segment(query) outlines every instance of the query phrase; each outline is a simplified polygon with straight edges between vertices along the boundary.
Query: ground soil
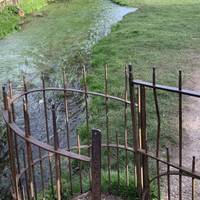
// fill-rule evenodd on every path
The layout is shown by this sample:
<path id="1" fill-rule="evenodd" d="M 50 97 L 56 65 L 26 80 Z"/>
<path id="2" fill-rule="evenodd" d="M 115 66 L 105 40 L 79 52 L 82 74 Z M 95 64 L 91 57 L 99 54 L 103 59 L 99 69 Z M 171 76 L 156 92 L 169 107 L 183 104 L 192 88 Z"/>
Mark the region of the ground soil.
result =
<path id="1" fill-rule="evenodd" d="M 196 159 L 196 170 L 200 172 L 200 98 L 192 97 L 184 97 L 183 100 L 183 157 L 183 166 L 192 169 L 192 159 L 194 155 Z M 184 88 L 190 89 L 194 91 L 200 92 L 200 70 L 193 71 L 190 79 L 184 83 Z M 192 199 L 192 178 L 183 177 L 182 186 L 182 199 L 187 200 Z M 170 181 L 171 189 L 171 200 L 175 200 L 179 199 L 179 176 L 171 176 L 171 183 Z M 175 163 L 179 163 L 179 154 L 178 147 L 173 147 L 171 153 L 171 162 Z M 195 199 L 200 199 L 200 181 L 195 181 Z M 166 180 L 165 185 L 164 199 L 168 200 L 167 196 L 167 192 Z M 199 58 L 200 61 L 200 57 Z"/>

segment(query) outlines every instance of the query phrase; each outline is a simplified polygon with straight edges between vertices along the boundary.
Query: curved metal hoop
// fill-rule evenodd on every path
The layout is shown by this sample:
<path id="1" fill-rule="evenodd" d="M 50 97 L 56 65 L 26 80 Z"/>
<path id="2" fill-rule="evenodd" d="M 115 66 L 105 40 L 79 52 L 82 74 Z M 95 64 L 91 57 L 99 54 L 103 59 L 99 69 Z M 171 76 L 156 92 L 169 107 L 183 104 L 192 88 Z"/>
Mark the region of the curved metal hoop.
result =
<path id="1" fill-rule="evenodd" d="M 33 94 L 34 93 L 50 91 L 55 92 L 69 92 L 81 94 L 86 94 L 85 90 L 81 90 L 69 88 L 42 88 L 40 89 L 34 89 L 27 91 L 21 93 L 12 97 L 7 96 L 6 99 L 6 105 L 3 114 L 4 121 L 5 121 L 7 126 L 13 134 L 22 139 L 23 141 L 35 146 L 48 152 L 48 154 L 36 159 L 32 161 L 31 166 L 32 167 L 33 167 L 43 160 L 44 160 L 51 157 L 55 155 L 66 157 L 66 158 L 71 159 L 78 160 L 84 162 L 90 162 L 91 158 L 87 156 L 72 152 L 72 150 L 77 150 L 78 146 L 73 146 L 68 149 L 63 149 L 59 148 L 55 150 L 55 148 L 51 145 L 40 141 L 32 136 L 27 136 L 25 132 L 17 125 L 15 121 L 11 120 L 10 122 L 10 116 L 12 105 L 22 98 L 27 97 L 27 95 Z M 96 92 L 93 92 L 87 91 L 87 95 L 96 96 L 100 97 L 105 98 L 119 102 L 129 105 L 131 103 L 126 99 L 124 99 L 110 95 Z M 111 144 L 109 143 L 100 145 L 104 148 L 109 148 L 120 149 L 128 152 L 134 152 L 133 148 L 126 145 L 115 144 Z M 28 166 L 25 168 L 20 169 L 19 173 L 16 174 L 16 184 L 19 188 L 20 180 L 25 174 L 29 170 L 30 166 Z M 81 145 L 80 144 L 79 149 L 90 149 L 92 145 Z M 17 195 L 13 192 L 12 195 L 15 199 Z"/>

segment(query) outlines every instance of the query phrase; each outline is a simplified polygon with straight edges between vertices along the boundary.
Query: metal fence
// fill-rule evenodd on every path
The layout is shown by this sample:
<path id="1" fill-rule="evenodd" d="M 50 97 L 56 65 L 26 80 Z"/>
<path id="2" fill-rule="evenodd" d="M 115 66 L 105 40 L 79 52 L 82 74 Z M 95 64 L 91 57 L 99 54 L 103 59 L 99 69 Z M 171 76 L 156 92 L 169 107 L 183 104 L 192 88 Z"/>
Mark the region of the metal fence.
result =
<path id="1" fill-rule="evenodd" d="M 23 91 L 14 96 L 11 82 L 9 82 L 7 87 L 3 86 L 3 91 L 4 107 L 3 116 L 7 126 L 10 167 L 11 171 L 12 197 L 15 199 L 37 199 L 44 198 L 47 193 L 51 195 L 50 199 L 63 199 L 75 196 L 87 192 L 92 191 L 92 199 L 100 199 L 101 185 L 101 172 L 103 169 L 106 173 L 108 187 L 108 191 L 111 191 L 112 174 L 113 170 L 117 177 L 117 186 L 119 190 L 121 178 L 121 170 L 125 175 L 125 183 L 129 185 L 129 178 L 135 179 L 133 173 L 135 168 L 133 161 L 133 148 L 128 145 L 128 138 L 127 113 L 130 103 L 128 100 L 128 78 L 126 69 L 125 71 L 125 85 L 124 98 L 115 97 L 108 94 L 108 74 L 106 65 L 105 70 L 105 76 L 104 93 L 92 92 L 88 91 L 85 68 L 83 68 L 83 89 L 68 88 L 65 73 L 63 76 L 63 88 L 47 88 L 45 85 L 45 79 L 42 75 L 42 88 L 38 89 L 28 89 L 27 82 L 23 78 Z M 88 136 L 86 143 L 81 144 L 81 138 L 77 132 L 75 145 L 71 143 L 72 134 L 70 125 L 70 110 L 69 99 L 71 95 L 77 95 L 83 99 L 84 109 L 81 113 L 85 116 L 86 132 Z M 96 129 L 91 130 L 90 120 L 91 116 L 88 103 L 93 97 L 101 98 L 102 102 L 104 119 L 104 128 L 100 127 L 96 127 L 102 129 L 102 143 L 100 146 L 100 131 Z M 115 102 L 120 105 L 123 111 L 123 133 L 118 132 L 114 133 L 114 140 L 110 130 L 109 105 L 110 102 Z M 60 127 L 57 120 L 58 108 L 48 100 L 56 96 L 61 97 L 60 102 L 62 102 L 62 120 L 65 124 L 62 133 L 66 136 L 61 138 Z M 33 117 L 32 111 L 36 109 L 33 103 L 33 95 L 40 96 L 40 111 Z M 34 128 L 38 129 L 39 124 L 35 127 L 31 127 L 38 115 L 43 116 L 42 129 L 35 131 Z M 125 155 L 125 161 L 122 168 L 119 160 L 121 154 Z M 39 136 L 35 136 L 33 132 L 39 132 Z M 67 185 L 63 181 L 63 176 L 67 181 Z M 66 192 L 70 194 L 68 197 L 64 197 Z M 85 188 L 85 182 L 89 185 Z M 132 169 L 128 169 L 131 164 Z M 132 133 L 129 137 L 132 137 Z M 103 156 L 101 157 L 101 151 Z"/>
<path id="2" fill-rule="evenodd" d="M 134 147 L 136 163 L 137 173 L 137 186 L 141 199 L 150 199 L 150 193 L 153 181 L 156 186 L 157 195 L 156 199 L 188 199 L 188 197 L 184 197 L 183 192 L 183 183 L 184 185 L 183 177 L 190 177 L 189 182 L 191 183 L 189 185 L 191 192 L 189 199 L 200 199 L 196 194 L 198 190 L 194 183 L 200 179 L 200 174 L 197 170 L 195 164 L 195 158 L 193 155 L 191 164 L 187 162 L 187 166 L 183 164 L 184 159 L 183 154 L 183 97 L 187 96 L 199 98 L 200 94 L 196 92 L 188 90 L 182 88 L 182 72 L 179 70 L 178 87 L 174 87 L 157 84 L 156 79 L 156 71 L 154 67 L 152 77 L 152 82 L 147 82 L 139 80 L 134 80 L 132 73 L 132 67 L 130 64 L 129 69 L 130 98 L 131 103 L 132 121 L 133 132 L 134 134 Z M 161 121 L 162 115 L 160 110 L 163 105 L 159 105 L 159 100 L 158 93 L 161 92 L 172 93 L 173 95 L 178 97 L 178 110 L 177 114 L 178 120 L 178 145 L 178 163 L 175 163 L 175 161 L 171 161 L 171 156 L 169 153 L 169 149 L 170 148 L 166 147 L 166 152 L 165 156 L 161 155 L 162 150 L 160 145 L 161 133 Z M 156 149 L 148 149 L 147 130 L 146 124 L 147 116 L 147 111 L 146 107 L 147 101 L 147 91 L 150 91 L 153 95 L 153 97 L 155 108 L 157 128 L 156 133 Z M 155 163 L 155 167 L 156 171 L 155 175 L 149 175 L 150 170 L 148 167 L 150 160 Z M 164 195 L 162 195 L 162 184 L 161 177 L 166 179 L 165 183 L 167 189 Z M 172 185 L 172 177 L 178 176 L 178 189 L 175 190 L 175 185 Z M 176 197 L 173 197 L 172 193 L 176 193 Z M 173 132 L 174 136 L 177 134 Z"/>
<path id="3" fill-rule="evenodd" d="M 138 199 L 172 199 L 172 191 L 171 182 L 172 176 L 178 176 L 178 190 L 176 191 L 179 199 L 184 199 L 183 194 L 183 177 L 187 176 L 191 178 L 191 200 L 195 199 L 196 188 L 194 183 L 200 179 L 200 174 L 196 169 L 194 156 L 190 168 L 183 165 L 183 113 L 183 96 L 200 97 L 199 93 L 188 90 L 182 89 L 182 75 L 179 71 L 179 83 L 178 87 L 171 87 L 157 84 L 155 70 L 153 68 L 152 83 L 142 81 L 133 79 L 132 66 L 129 64 L 129 71 L 125 67 L 124 80 L 124 94 L 123 98 L 113 96 L 109 94 L 109 85 L 107 67 L 105 65 L 104 78 L 104 93 L 92 92 L 88 90 L 86 73 L 83 67 L 82 89 L 69 88 L 67 83 L 65 73 L 63 76 L 63 88 L 54 88 L 46 87 L 44 76 L 42 76 L 42 87 L 39 89 L 28 89 L 25 77 L 23 80 L 23 91 L 18 94 L 13 95 L 12 85 L 10 81 L 7 88 L 3 87 L 4 110 L 3 114 L 7 127 L 7 133 L 11 174 L 12 193 L 13 199 L 45 199 L 47 193 L 49 193 L 51 199 L 66 199 L 87 192 L 91 192 L 92 199 L 100 199 L 102 170 L 106 172 L 108 192 L 112 193 L 112 173 L 114 172 L 117 178 L 117 184 L 118 195 L 120 195 L 120 185 L 122 180 L 121 173 L 122 171 L 125 178 L 126 187 L 137 188 Z M 177 94 L 178 100 L 178 140 L 179 164 L 174 163 L 170 158 L 169 148 L 167 146 L 165 156 L 161 155 L 162 148 L 160 144 L 161 134 L 161 120 L 162 116 L 160 110 L 158 91 Z M 84 108 L 81 112 L 84 116 L 87 136 L 86 143 L 82 143 L 80 135 L 76 134 L 76 144 L 71 143 L 72 132 L 71 131 L 69 97 L 75 94 L 83 99 Z M 155 108 L 156 120 L 156 142 L 155 149 L 149 147 L 147 124 L 148 113 L 147 104 L 148 95 L 147 90 L 152 93 Z M 103 114 L 104 122 L 97 127 L 102 130 L 93 129 L 91 132 L 91 113 L 89 101 L 95 97 L 101 98 L 102 102 L 99 113 Z M 113 102 L 117 102 L 122 111 L 122 116 L 117 116 L 118 120 L 122 123 L 122 130 L 116 130 L 113 134 L 113 129 L 110 128 L 112 123 L 109 113 Z M 33 114 L 31 111 L 37 108 L 32 103 L 32 95 L 39 95 L 40 108 L 35 117 L 42 116 L 42 129 L 34 131 L 38 127 L 31 127 L 34 120 Z M 62 131 L 57 119 L 58 110 L 56 109 L 56 105 L 49 101 L 49 96 L 63 96 L 59 99 L 63 106 L 61 119 L 64 123 L 64 128 Z M 163 189 L 163 176 L 167 187 L 165 193 L 165 197 L 162 197 Z M 41 137 L 35 136 L 33 132 L 38 132 Z M 63 196 L 66 192 L 70 194 L 68 197 Z M 156 195 L 152 196 L 153 189 Z M 128 85 L 130 93 L 128 96 Z M 61 136 L 61 131 L 65 137 Z M 132 125 L 129 127 L 130 120 Z M 129 183 L 131 179 L 133 184 Z M 97 114 L 96 118 L 100 118 Z"/>

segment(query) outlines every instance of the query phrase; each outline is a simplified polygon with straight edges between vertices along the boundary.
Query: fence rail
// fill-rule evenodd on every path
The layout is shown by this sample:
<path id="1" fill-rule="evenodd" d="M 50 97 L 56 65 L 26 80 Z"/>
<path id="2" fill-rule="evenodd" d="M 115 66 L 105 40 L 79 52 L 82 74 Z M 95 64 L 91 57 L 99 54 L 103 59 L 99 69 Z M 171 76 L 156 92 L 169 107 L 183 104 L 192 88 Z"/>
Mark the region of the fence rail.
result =
<path id="1" fill-rule="evenodd" d="M 162 199 L 163 191 L 163 178 L 166 184 L 165 199 L 172 199 L 172 177 L 178 177 L 178 188 L 176 192 L 179 200 L 184 199 L 183 192 L 184 177 L 189 177 L 191 180 L 191 199 L 194 200 L 197 190 L 194 182 L 200 179 L 200 172 L 196 166 L 196 158 L 193 156 L 191 164 L 183 165 L 183 144 L 184 140 L 183 135 L 183 96 L 199 98 L 200 94 L 198 92 L 182 89 L 182 73 L 179 71 L 179 76 L 178 87 L 171 87 L 157 84 L 156 77 L 156 72 L 153 68 L 152 79 L 152 83 L 139 80 L 134 80 L 132 66 L 129 64 L 129 71 L 125 67 L 124 76 L 124 95 L 122 98 L 109 95 L 109 91 L 108 70 L 106 65 L 104 71 L 104 93 L 92 92 L 88 90 L 86 70 L 83 66 L 83 89 L 79 89 L 69 88 L 65 74 L 63 74 L 63 88 L 47 88 L 45 84 L 45 79 L 42 75 L 42 87 L 38 89 L 28 89 L 25 77 L 23 80 L 23 91 L 14 96 L 11 82 L 9 82 L 8 87 L 3 87 L 3 91 L 4 107 L 3 116 L 7 126 L 7 133 L 11 174 L 12 192 L 13 198 L 18 200 L 25 199 L 39 199 L 40 195 L 45 199 L 45 192 L 50 191 L 51 199 L 65 199 L 65 193 L 69 193 L 71 197 L 87 192 L 91 192 L 92 199 L 99 200 L 101 195 L 101 176 L 102 171 L 106 171 L 107 183 L 106 181 L 108 191 L 112 194 L 112 172 L 117 176 L 117 194 L 120 196 L 121 172 L 125 180 L 125 187 L 137 188 L 137 193 L 140 199 L 148 200 L 152 199 L 152 194 L 158 200 Z M 169 93 L 177 97 L 178 110 L 177 114 L 178 122 L 178 159 L 176 163 L 171 159 L 170 150 L 167 146 L 164 154 L 161 146 L 162 128 L 162 110 L 159 100 L 160 98 L 159 91 Z M 74 95 L 79 98 L 84 106 L 81 112 L 84 116 L 85 129 L 84 130 L 87 136 L 86 141 L 82 143 L 80 133 L 76 133 L 75 142 L 72 144 L 71 112 L 74 112 L 70 106 L 74 99 Z M 98 106 L 99 111 L 104 118 L 104 121 L 99 123 L 101 131 L 95 129 L 91 132 L 91 124 L 92 112 L 89 106 L 89 99 L 94 97 L 103 100 Z M 148 100 L 151 96 L 154 107 L 155 121 L 155 148 L 149 148 L 150 144 L 148 138 L 148 134 L 153 131 L 148 129 L 147 122 L 149 118 L 149 111 Z M 121 108 L 123 118 L 117 117 L 118 121 L 121 125 L 122 130 L 115 130 L 111 129 L 111 120 L 109 112 L 114 103 L 118 103 L 118 109 Z M 57 95 L 59 98 L 60 111 L 52 101 Z M 40 115 L 42 116 L 42 120 L 33 128 L 34 119 Z M 61 112 L 61 121 L 59 121 L 58 112 Z M 32 102 L 37 99 L 37 106 Z M 156 195 L 152 188 L 156 188 Z M 95 118 L 99 118 L 97 112 Z M 85 188 L 85 182 L 89 185 Z M 64 179 L 68 183 L 63 183 Z"/>
<path id="2" fill-rule="evenodd" d="M 126 156 L 126 160 L 124 168 L 126 175 L 126 183 L 128 186 L 130 171 L 128 167 L 129 163 L 130 155 L 133 155 L 133 147 L 128 145 L 127 118 L 127 110 L 130 103 L 127 98 L 127 72 L 125 69 L 125 98 L 116 97 L 108 94 L 108 88 L 105 91 L 105 93 L 101 93 L 88 91 L 88 87 L 86 81 L 86 71 L 83 67 L 83 75 L 84 85 L 83 89 L 67 88 L 66 74 L 63 74 L 63 88 L 46 88 L 44 75 L 42 78 L 42 88 L 38 89 L 28 89 L 25 77 L 23 80 L 23 91 L 14 96 L 11 82 L 8 83 L 8 87 L 3 87 L 4 107 L 3 116 L 6 123 L 8 132 L 9 156 L 11 171 L 12 195 L 14 199 L 39 199 L 38 194 L 42 194 L 43 198 L 45 197 L 45 190 L 49 190 L 47 186 L 50 186 L 52 198 L 64 199 L 64 190 L 69 192 L 72 197 L 76 195 L 91 191 L 93 199 L 100 199 L 101 189 L 101 170 L 105 170 L 108 175 L 108 190 L 112 190 L 111 185 L 111 174 L 113 170 L 112 163 L 115 160 L 118 164 L 120 155 L 124 152 Z M 87 144 L 82 144 L 78 133 L 76 139 L 76 144 L 71 144 L 71 139 L 72 135 L 70 125 L 70 96 L 77 95 L 84 100 L 86 130 L 88 134 Z M 124 142 L 117 138 L 117 142 L 112 142 L 110 134 L 109 125 L 110 120 L 108 114 L 110 101 L 118 103 L 124 110 L 125 125 L 124 126 Z M 105 105 L 105 125 L 102 138 L 102 144 L 99 143 L 100 137 L 100 131 L 94 130 L 90 134 L 90 116 L 88 100 L 93 97 L 101 98 Z M 43 107 L 37 115 L 43 115 L 43 124 L 42 129 L 38 134 L 42 136 L 44 134 L 46 139 L 40 140 L 34 135 L 34 131 L 31 125 L 33 123 L 32 114 L 33 99 L 34 95 L 41 98 Z M 62 107 L 62 120 L 65 124 L 63 131 L 66 136 L 66 141 L 63 148 L 63 140 L 58 132 L 61 128 L 57 120 L 58 111 L 54 105 L 50 105 L 49 99 L 53 98 L 52 94 L 55 97 L 61 95 Z M 68 186 L 64 185 L 62 175 L 65 171 L 68 173 L 66 178 Z M 79 191 L 74 191 L 74 179 L 78 179 Z M 108 87 L 107 70 L 105 66 L 105 85 Z M 116 171 L 118 175 L 118 189 L 120 182 L 120 171 L 119 166 Z M 89 188 L 85 191 L 84 184 L 87 179 L 89 182 Z M 107 152 L 103 158 L 100 155 L 101 151 Z M 117 152 L 117 157 L 113 158 L 113 152 Z M 44 175 L 46 170 L 48 170 L 48 174 Z M 103 165 L 101 163 L 102 158 L 104 160 Z M 47 181 L 46 177 L 50 177 Z M 106 155 L 107 159 L 104 158 Z"/>
<path id="3" fill-rule="evenodd" d="M 194 200 L 197 190 L 195 186 L 195 180 L 200 180 L 200 171 L 196 170 L 195 161 L 196 159 L 193 155 L 191 163 L 183 164 L 184 159 L 183 154 L 183 96 L 193 97 L 198 98 L 200 97 L 200 93 L 194 91 L 188 90 L 182 88 L 182 73 L 183 72 L 179 71 L 178 86 L 174 87 L 162 85 L 156 83 L 156 72 L 154 67 L 152 77 L 152 83 L 147 82 L 139 80 L 134 80 L 132 72 L 132 67 L 130 64 L 129 69 L 130 98 L 132 114 L 132 124 L 135 142 L 134 146 L 135 150 L 135 155 L 138 160 L 137 171 L 137 184 L 138 190 L 140 194 L 141 199 L 150 199 L 150 193 L 151 183 L 156 180 L 157 194 L 157 199 L 161 199 L 162 194 L 161 187 L 161 178 L 166 177 L 167 190 L 164 199 L 172 199 L 172 190 L 171 183 L 172 176 L 178 176 L 178 190 L 174 191 L 173 192 L 176 193 L 176 199 L 183 199 L 187 198 L 183 196 L 183 183 L 184 185 L 183 177 L 186 176 L 191 178 L 191 199 Z M 161 156 L 161 150 L 163 151 L 160 146 L 161 132 L 161 106 L 158 101 L 158 91 L 162 91 L 176 95 L 178 99 L 178 154 L 179 154 L 177 162 L 171 161 L 171 156 L 169 153 L 169 149 L 170 148 L 166 147 L 166 152 L 165 156 Z M 146 124 L 147 113 L 146 106 L 147 102 L 146 95 L 148 89 L 153 95 L 155 110 L 157 127 L 156 130 L 156 148 L 154 153 L 152 149 L 148 149 L 147 132 L 146 134 L 147 129 Z M 150 159 L 156 163 L 156 174 L 150 177 L 149 174 L 148 164 Z M 137 109 L 137 102 L 139 107 Z"/>

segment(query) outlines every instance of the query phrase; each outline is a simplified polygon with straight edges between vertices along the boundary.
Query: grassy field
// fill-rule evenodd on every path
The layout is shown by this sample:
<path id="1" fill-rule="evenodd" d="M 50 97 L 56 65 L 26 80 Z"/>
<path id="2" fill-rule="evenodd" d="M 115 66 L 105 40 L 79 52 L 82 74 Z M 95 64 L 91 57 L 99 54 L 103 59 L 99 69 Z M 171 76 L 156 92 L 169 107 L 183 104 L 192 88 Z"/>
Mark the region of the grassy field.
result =
<path id="1" fill-rule="evenodd" d="M 152 81 L 152 67 L 157 67 L 157 79 L 159 83 L 176 86 L 178 82 L 178 70 L 182 69 L 184 75 L 183 80 L 191 78 L 191 72 L 198 69 L 198 63 L 192 59 L 200 53 L 200 37 L 199 33 L 200 29 L 199 16 L 200 2 L 196 0 L 192 1 L 188 0 L 181 1 L 177 0 L 113 0 L 117 3 L 138 8 L 138 11 L 127 16 L 113 28 L 111 34 L 102 40 L 93 48 L 91 60 L 92 64 L 89 72 L 88 81 L 91 90 L 104 91 L 104 82 L 103 78 L 104 70 L 103 66 L 108 63 L 109 89 L 109 93 L 123 96 L 124 86 L 123 72 L 125 64 L 132 63 L 134 67 L 134 78 Z M 162 136 L 161 141 L 163 146 L 170 142 L 175 143 L 177 134 L 173 133 L 177 130 L 177 96 L 164 93 L 158 93 L 159 102 L 161 114 L 161 132 Z M 154 101 L 150 92 L 148 93 L 148 137 L 152 145 L 155 144 L 156 128 L 157 124 L 156 121 Z M 122 130 L 123 108 L 115 105 L 109 110 L 110 124 L 110 130 Z M 102 101 L 95 99 L 91 104 L 91 110 L 100 116 L 98 119 L 91 119 L 93 126 L 104 127 L 105 122 L 105 118 L 102 111 L 105 106 Z"/>
<path id="2" fill-rule="evenodd" d="M 18 15 L 18 8 L 22 9 L 25 13 L 26 14 L 36 11 L 47 5 L 47 1 L 45 0 L 36 0 L 32 1 L 28 0 L 21 0 L 18 6 L 9 6 L 5 7 L 1 12 L 0 10 L 0 39 L 1 39 L 11 32 L 16 31 L 20 29 L 19 22 L 20 24 L 20 18 Z"/>

